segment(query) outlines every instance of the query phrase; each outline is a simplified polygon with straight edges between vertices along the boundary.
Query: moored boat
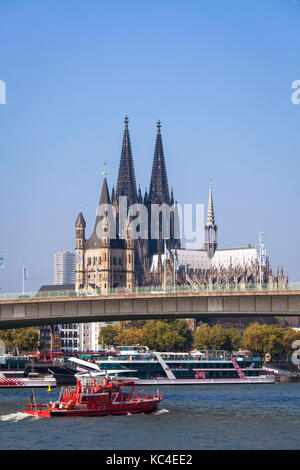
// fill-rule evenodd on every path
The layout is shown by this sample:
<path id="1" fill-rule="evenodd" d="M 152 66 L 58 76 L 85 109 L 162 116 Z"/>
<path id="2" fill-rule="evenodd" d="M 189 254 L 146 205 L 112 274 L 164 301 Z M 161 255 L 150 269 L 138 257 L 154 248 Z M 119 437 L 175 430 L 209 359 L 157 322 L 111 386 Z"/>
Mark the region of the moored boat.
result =
<path id="1" fill-rule="evenodd" d="M 0 389 L 28 388 L 41 388 L 56 387 L 57 384 L 55 378 L 51 375 L 45 376 L 41 376 L 37 373 L 29 373 L 27 377 L 6 377 L 4 374 L 0 373 Z"/>
<path id="2" fill-rule="evenodd" d="M 118 415 L 145 413 L 149 413 L 155 410 L 162 399 L 162 395 L 158 390 L 152 395 L 141 396 L 139 391 L 134 396 L 134 382 L 127 381 L 121 382 L 116 379 L 105 378 L 99 381 L 93 380 L 84 385 L 78 380 L 75 387 L 65 387 L 61 389 L 60 397 L 56 402 L 47 404 L 37 404 L 32 394 L 29 404 L 24 406 L 23 412 L 32 415 L 45 418 L 54 417 L 95 416 Z M 131 390 L 129 394 L 123 393 L 120 387 L 131 386 Z"/>
<path id="3" fill-rule="evenodd" d="M 116 377 L 120 380 L 133 380 L 136 385 L 143 386 L 184 385 L 266 384 L 275 384 L 275 376 L 263 370 L 261 358 L 238 354 L 234 355 L 222 350 L 198 351 L 194 353 L 164 352 L 157 352 L 151 351 L 145 346 L 117 346 L 118 353 L 104 357 L 93 362 L 89 362 L 76 358 L 69 358 L 70 362 L 77 364 L 81 369 L 74 375 L 79 379 L 92 376 L 96 377 L 108 375 Z"/>

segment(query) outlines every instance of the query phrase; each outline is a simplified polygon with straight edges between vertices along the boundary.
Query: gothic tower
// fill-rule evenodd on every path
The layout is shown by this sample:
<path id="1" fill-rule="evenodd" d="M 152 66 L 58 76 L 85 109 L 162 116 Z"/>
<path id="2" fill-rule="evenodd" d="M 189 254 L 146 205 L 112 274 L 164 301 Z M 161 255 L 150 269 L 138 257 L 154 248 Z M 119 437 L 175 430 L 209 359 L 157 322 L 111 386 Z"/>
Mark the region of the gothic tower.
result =
<path id="1" fill-rule="evenodd" d="M 129 206 L 133 204 L 137 201 L 137 194 L 135 174 L 132 153 L 129 133 L 128 124 L 129 121 L 128 116 L 125 116 L 125 126 L 122 145 L 121 156 L 120 160 L 118 178 L 116 192 L 116 198 L 118 202 L 120 196 L 127 196 Z"/>
<path id="2" fill-rule="evenodd" d="M 152 169 L 149 193 L 147 200 L 149 215 L 149 240 L 150 254 L 162 254 L 164 251 L 164 245 L 162 224 L 163 222 L 163 214 L 159 213 L 159 218 L 157 230 L 158 234 L 158 239 L 150 239 L 151 221 L 154 223 L 151 219 L 151 205 L 155 204 L 160 205 L 165 204 L 169 206 L 170 210 L 170 235 L 167 241 L 167 245 L 169 249 L 181 246 L 174 239 L 175 232 L 174 231 L 174 221 L 177 220 L 177 212 L 176 205 L 173 206 L 174 202 L 174 198 L 173 189 L 171 192 L 171 197 L 170 197 L 166 167 L 161 132 L 161 122 L 157 121 L 157 130 L 155 146 Z"/>

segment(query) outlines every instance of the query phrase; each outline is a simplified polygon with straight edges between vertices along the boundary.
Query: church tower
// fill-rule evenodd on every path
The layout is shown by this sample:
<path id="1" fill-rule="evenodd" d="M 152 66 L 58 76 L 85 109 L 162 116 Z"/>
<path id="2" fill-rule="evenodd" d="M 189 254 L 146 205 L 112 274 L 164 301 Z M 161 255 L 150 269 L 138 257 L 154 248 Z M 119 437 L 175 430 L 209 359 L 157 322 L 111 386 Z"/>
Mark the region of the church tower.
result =
<path id="1" fill-rule="evenodd" d="M 152 169 L 149 193 L 147 197 L 149 216 L 149 238 L 150 254 L 160 254 L 164 253 L 164 243 L 162 229 L 163 217 L 161 212 L 159 215 L 158 239 L 151 239 L 150 230 L 151 232 L 151 205 L 156 204 L 160 205 L 165 204 L 169 206 L 170 210 L 170 236 L 168 241 L 167 239 L 167 245 L 169 249 L 175 248 L 181 246 L 175 238 L 174 224 L 178 222 L 178 216 L 176 206 L 174 203 L 174 195 L 172 189 L 170 197 L 168 182 L 166 165 L 161 134 L 161 122 L 157 121 L 157 130 L 155 146 Z"/>
<path id="2" fill-rule="evenodd" d="M 129 206 L 137 202 L 137 194 L 135 174 L 132 154 L 128 124 L 129 121 L 128 116 L 126 116 L 124 121 L 125 125 L 122 146 L 119 168 L 118 178 L 116 192 L 116 199 L 119 204 L 119 196 L 127 196 Z"/>
<path id="3" fill-rule="evenodd" d="M 205 234 L 205 249 L 210 259 L 213 257 L 215 252 L 217 248 L 217 226 L 215 223 L 214 209 L 213 205 L 212 188 L 212 184 L 210 179 L 208 207 L 207 218 L 206 224 L 204 228 Z"/>
<path id="4" fill-rule="evenodd" d="M 83 288 L 84 282 L 84 262 L 85 240 L 85 233 L 86 223 L 81 211 L 80 212 L 75 223 L 76 237 L 76 259 L 75 282 L 75 289 L 77 290 Z"/>

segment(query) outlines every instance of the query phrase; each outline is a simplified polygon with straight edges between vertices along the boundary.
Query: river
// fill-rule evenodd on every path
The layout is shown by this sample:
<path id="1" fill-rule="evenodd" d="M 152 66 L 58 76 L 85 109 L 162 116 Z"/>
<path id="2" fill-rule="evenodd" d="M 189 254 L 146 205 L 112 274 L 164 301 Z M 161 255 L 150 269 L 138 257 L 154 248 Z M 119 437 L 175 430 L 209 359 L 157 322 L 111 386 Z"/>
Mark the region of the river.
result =
<path id="1" fill-rule="evenodd" d="M 88 450 L 147 449 L 152 450 L 175 449 L 180 450 L 191 449 L 300 449 L 300 383 L 279 383 L 270 385 L 169 386 L 160 388 L 165 396 L 156 412 L 146 415 L 113 416 L 84 418 L 54 418 L 46 419 L 29 416 L 22 413 L 22 405 L 27 403 L 32 390 L 20 390 L 0 391 L 0 450 L 38 450 L 36 449 L 63 450 L 81 449 Z M 43 390 L 35 390 L 37 403 L 57 400 L 59 389 L 54 389 L 50 392 Z M 147 391 L 151 391 L 151 387 L 147 387 Z"/>

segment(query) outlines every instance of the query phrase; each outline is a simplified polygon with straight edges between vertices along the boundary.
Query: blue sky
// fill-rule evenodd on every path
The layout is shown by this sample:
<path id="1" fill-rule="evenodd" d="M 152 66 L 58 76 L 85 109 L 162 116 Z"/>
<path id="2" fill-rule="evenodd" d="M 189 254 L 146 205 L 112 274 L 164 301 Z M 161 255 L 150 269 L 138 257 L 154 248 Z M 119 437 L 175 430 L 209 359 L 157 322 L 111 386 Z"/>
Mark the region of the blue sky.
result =
<path id="1" fill-rule="evenodd" d="M 0 106 L 1 215 L 0 249 L 5 250 L 6 266 L 0 274 L 0 292 L 21 290 L 21 259 L 30 271 L 26 289 L 33 290 L 53 280 L 53 252 L 74 248 L 74 225 L 78 212 L 82 210 L 87 222 L 87 235 L 91 234 L 102 182 L 101 171 L 106 160 L 110 188 L 116 181 L 121 148 L 124 115 L 128 114 L 137 181 L 143 189 L 149 187 L 157 120 L 162 120 L 162 132 L 170 186 L 174 186 L 175 198 L 182 203 L 207 203 L 209 179 L 213 180 L 214 200 L 220 247 L 248 246 L 263 230 L 272 267 L 283 266 L 292 281 L 300 281 L 299 146 L 300 106 L 292 103 L 292 82 L 300 78 L 300 1 L 285 0 L 217 1 L 191 0 L 112 1 L 0 0 L 0 42 L 1 46 L 0 79 L 6 81 L 7 103 Z"/>

